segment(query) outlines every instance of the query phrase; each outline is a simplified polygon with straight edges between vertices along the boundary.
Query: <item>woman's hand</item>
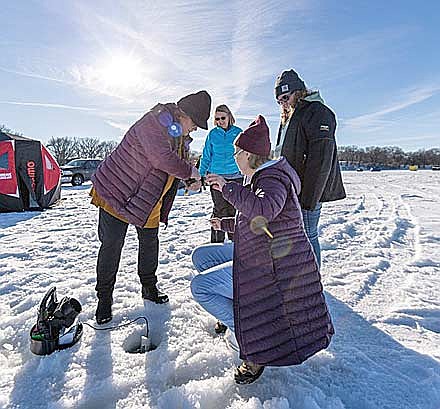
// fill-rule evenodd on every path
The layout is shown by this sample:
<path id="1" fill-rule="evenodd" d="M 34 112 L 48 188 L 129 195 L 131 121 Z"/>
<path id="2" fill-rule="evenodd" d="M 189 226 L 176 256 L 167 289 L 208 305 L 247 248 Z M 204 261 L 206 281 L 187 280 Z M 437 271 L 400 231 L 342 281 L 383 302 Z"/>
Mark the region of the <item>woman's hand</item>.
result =
<path id="1" fill-rule="evenodd" d="M 226 181 L 224 178 L 218 175 L 214 174 L 208 174 L 206 177 L 206 182 L 214 189 L 220 191 L 222 191 L 223 186 L 225 185 Z"/>
<path id="2" fill-rule="evenodd" d="M 219 218 L 215 218 L 215 217 L 210 219 L 211 227 L 215 230 L 221 230 L 221 219 Z"/>

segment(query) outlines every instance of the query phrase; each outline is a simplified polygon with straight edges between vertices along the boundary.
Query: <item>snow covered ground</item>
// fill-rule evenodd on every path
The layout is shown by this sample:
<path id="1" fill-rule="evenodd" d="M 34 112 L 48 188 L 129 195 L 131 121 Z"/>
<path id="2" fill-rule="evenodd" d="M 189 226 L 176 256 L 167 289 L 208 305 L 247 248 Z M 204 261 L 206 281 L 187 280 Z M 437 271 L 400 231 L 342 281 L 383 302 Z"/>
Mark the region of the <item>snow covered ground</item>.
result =
<path id="1" fill-rule="evenodd" d="M 237 356 L 213 330 L 215 321 L 192 300 L 189 285 L 194 274 L 190 254 L 195 247 L 209 241 L 210 192 L 177 197 L 168 229 L 161 231 L 160 267 L 158 272 L 160 287 L 170 295 L 170 304 L 158 306 L 142 302 L 136 270 L 137 242 L 134 229 L 130 228 L 124 249 L 114 297 L 114 325 L 144 315 L 151 321 L 153 342 L 159 347 L 146 355 L 125 353 L 123 344 L 131 334 L 140 334 L 143 326 L 140 322 L 112 332 L 97 332 L 86 326 L 82 341 L 70 349 L 44 357 L 33 356 L 29 349 L 28 332 L 35 320 L 39 303 L 50 286 L 56 285 L 59 298 L 65 295 L 77 298 L 83 306 L 82 320 L 93 324 L 95 306 L 94 273 L 98 244 L 96 231 L 97 210 L 89 204 L 88 185 L 77 188 L 63 186 L 63 200 L 56 208 L 42 212 L 0 214 L 0 408 L 161 408 L 300 409 L 440 408 L 440 173 L 429 171 L 383 171 L 379 173 L 343 172 L 348 196 L 346 200 L 325 205 L 320 226 L 323 252 L 323 279 L 336 330 L 330 349 L 316 355 L 300 366 L 284 368 L 268 368 L 256 384 L 238 387 L 233 381 L 231 368 L 240 361 Z"/>

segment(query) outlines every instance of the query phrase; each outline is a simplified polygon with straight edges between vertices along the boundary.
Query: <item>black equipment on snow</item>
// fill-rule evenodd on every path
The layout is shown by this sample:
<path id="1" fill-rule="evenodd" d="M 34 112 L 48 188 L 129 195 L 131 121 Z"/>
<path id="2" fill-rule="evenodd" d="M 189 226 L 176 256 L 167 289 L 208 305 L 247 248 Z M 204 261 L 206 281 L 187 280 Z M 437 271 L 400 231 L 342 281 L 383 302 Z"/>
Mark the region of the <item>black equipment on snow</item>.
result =
<path id="1" fill-rule="evenodd" d="M 31 341 L 30 346 L 30 351 L 37 355 L 49 355 L 55 351 L 65 349 L 74 345 L 80 340 L 83 330 L 83 325 L 77 318 L 82 309 L 81 305 L 78 300 L 68 297 L 63 297 L 58 303 L 56 293 L 56 287 L 51 287 L 44 297 L 39 307 L 37 322 L 32 328 L 30 332 Z"/>

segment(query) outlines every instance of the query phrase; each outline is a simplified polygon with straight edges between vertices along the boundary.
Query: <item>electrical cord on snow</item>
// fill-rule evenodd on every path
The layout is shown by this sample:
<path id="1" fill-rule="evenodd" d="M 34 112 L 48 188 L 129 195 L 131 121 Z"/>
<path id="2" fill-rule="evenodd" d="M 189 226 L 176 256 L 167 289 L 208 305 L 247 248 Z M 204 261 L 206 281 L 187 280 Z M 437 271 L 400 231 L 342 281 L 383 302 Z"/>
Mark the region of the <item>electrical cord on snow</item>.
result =
<path id="1" fill-rule="evenodd" d="M 140 316 L 132 320 L 127 323 L 121 324 L 114 326 L 102 328 L 98 328 L 86 322 L 83 322 L 83 324 L 88 326 L 97 331 L 112 330 L 127 326 L 132 324 L 137 321 L 141 319 L 144 319 L 146 324 L 146 335 L 148 338 L 149 334 L 149 326 L 147 318 L 143 316 Z"/>

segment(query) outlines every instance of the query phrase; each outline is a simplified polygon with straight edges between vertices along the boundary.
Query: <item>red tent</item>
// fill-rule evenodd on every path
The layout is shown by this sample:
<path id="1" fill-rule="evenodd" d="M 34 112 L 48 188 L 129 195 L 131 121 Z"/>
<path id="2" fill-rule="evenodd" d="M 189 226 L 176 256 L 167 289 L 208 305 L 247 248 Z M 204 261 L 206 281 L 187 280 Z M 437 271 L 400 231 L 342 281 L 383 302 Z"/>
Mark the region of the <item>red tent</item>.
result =
<path id="1" fill-rule="evenodd" d="M 27 138 L 6 133 L 0 131 L 0 212 L 11 211 L 19 211 L 48 208 L 60 199 L 61 190 L 60 177 L 61 173 L 59 165 L 45 147 L 38 141 Z"/>

